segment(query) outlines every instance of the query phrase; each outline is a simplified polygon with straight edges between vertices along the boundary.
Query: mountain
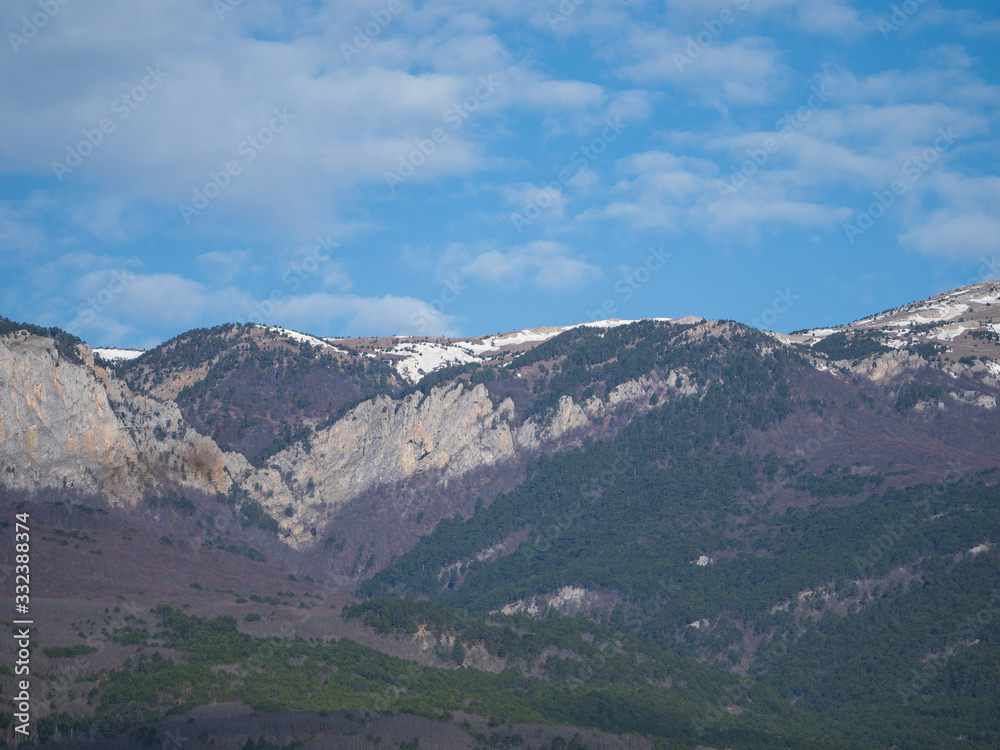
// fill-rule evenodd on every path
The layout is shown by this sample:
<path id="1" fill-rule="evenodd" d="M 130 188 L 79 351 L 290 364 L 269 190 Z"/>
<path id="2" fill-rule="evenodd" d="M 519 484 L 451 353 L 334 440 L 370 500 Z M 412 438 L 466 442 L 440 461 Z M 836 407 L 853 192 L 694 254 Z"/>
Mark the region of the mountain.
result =
<path id="1" fill-rule="evenodd" d="M 1000 411 L 999 282 L 983 282 L 843 325 L 781 334 L 695 317 L 545 327 L 475 338 L 331 338 L 249 323 L 190 331 L 138 356 L 95 350 L 57 330 L 0 320 L 0 457 L 7 505 L 32 512 L 39 569 L 39 679 L 53 696 L 36 706 L 39 736 L 55 746 L 71 734 L 91 733 L 131 747 L 193 724 L 219 747 L 267 747 L 337 735 L 368 748 L 383 742 L 441 747 L 992 747 L 999 741 L 1000 569 Z"/>

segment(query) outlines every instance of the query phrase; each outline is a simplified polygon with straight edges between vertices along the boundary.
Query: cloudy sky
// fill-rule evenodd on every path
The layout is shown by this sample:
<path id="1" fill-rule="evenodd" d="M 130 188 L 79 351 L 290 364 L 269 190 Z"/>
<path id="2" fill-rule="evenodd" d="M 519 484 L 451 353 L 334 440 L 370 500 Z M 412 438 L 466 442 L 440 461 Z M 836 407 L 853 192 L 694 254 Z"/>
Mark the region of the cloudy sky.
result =
<path id="1" fill-rule="evenodd" d="M 280 3 L 264 0 L 7 0 L 0 16 L 0 316 L 71 329 L 93 344 L 148 347 L 191 327 L 254 319 L 319 335 L 478 334 L 612 317 L 700 316 L 733 319 L 780 331 L 840 323 L 1000 273 L 1000 16 L 993 2 L 785 0 L 350 0 Z"/>

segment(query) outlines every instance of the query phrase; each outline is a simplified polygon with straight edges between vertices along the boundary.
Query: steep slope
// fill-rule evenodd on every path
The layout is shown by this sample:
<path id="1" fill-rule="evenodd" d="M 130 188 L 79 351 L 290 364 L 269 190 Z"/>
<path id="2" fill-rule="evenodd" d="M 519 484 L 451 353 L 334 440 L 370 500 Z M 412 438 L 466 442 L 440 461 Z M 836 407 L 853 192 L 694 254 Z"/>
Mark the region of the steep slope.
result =
<path id="1" fill-rule="evenodd" d="M 427 716 L 459 745 L 536 747 L 545 723 L 647 735 L 657 747 L 994 747 L 1000 739 L 1000 602 L 994 590 L 1000 571 L 1000 432 L 998 344 L 991 316 L 1000 285 L 991 281 L 843 326 L 783 336 L 724 321 L 656 320 L 538 329 L 470 340 L 323 339 L 283 329 L 236 325 L 191 332 L 111 370 L 94 365 L 87 348 L 48 328 L 0 336 L 0 456 L 6 485 L 56 488 L 40 495 L 7 493 L 6 504 L 31 508 L 39 530 L 46 631 L 42 682 L 54 695 L 45 731 L 120 733 L 123 726 L 152 726 L 168 713 L 185 712 L 205 737 L 237 713 L 261 728 L 277 715 L 375 747 L 377 738 L 361 739 L 373 711 Z M 98 652 L 63 681 L 52 677 L 80 647 Z M 202 430 L 245 449 L 255 463 L 221 449 Z M 372 599 L 350 607 L 339 582 Z M 87 620 L 59 618 L 68 602 L 87 611 Z M 79 487 L 101 492 L 110 499 L 81 500 Z M 434 746 L 438 735 L 424 726 L 420 742 Z M 293 742 L 304 736 L 291 731 L 267 736 Z M 606 746 L 634 746 L 625 734 Z M 150 732 L 131 740 L 156 744 Z"/>
<path id="2" fill-rule="evenodd" d="M 326 538 L 325 527 L 332 515 L 351 500 L 379 486 L 392 485 L 423 474 L 445 488 L 453 481 L 477 471 L 499 469 L 539 450 L 564 447 L 565 441 L 607 431 L 615 420 L 649 408 L 650 402 L 695 390 L 684 367 L 673 370 L 634 370 L 635 378 L 619 377 L 620 382 L 600 381 L 608 393 L 575 400 L 569 393 L 562 393 L 547 411 L 539 408 L 541 400 L 530 394 L 534 408 L 518 410 L 513 399 L 496 380 L 472 384 L 473 372 L 463 370 L 456 379 L 397 400 L 383 396 L 358 405 L 330 426 L 270 458 L 267 466 L 242 481 L 252 497 L 280 519 L 292 542 L 301 545 Z M 538 384 L 539 366 L 546 368 L 541 358 L 535 363 L 516 359 L 504 371 L 505 379 Z M 652 322 L 665 342 L 684 335 L 688 326 Z M 579 340 L 594 342 L 612 334 L 581 334 Z M 554 353 L 548 364 L 554 366 L 566 356 Z M 615 333 L 627 336 L 630 329 L 624 326 Z M 599 357 L 613 359 L 610 349 Z"/>
<path id="3" fill-rule="evenodd" d="M 952 378 L 965 377 L 984 381 L 989 388 L 996 388 L 1000 374 L 1000 321 L 1000 281 L 985 281 L 883 312 L 844 326 L 800 331 L 790 335 L 774 334 L 778 339 L 813 357 L 818 366 L 827 361 L 832 369 L 862 376 L 876 383 L 897 380 L 929 365 Z M 978 405 L 992 408 L 997 404 L 987 396 Z M 961 399 L 975 401 L 980 396 L 967 392 Z"/>
<path id="4" fill-rule="evenodd" d="M 133 394 L 115 375 L 96 365 L 87 346 L 78 344 L 69 358 L 58 350 L 57 341 L 20 330 L 0 337 L 0 464 L 6 485 L 29 489 L 66 486 L 103 493 L 119 502 L 134 503 L 148 486 L 168 482 L 212 492 L 228 492 L 234 475 L 245 473 L 246 463 L 240 455 L 223 453 L 214 442 L 189 427 L 174 403 Z"/>
<path id="5" fill-rule="evenodd" d="M 250 324 L 191 330 L 133 359 L 117 362 L 115 368 L 134 390 L 145 390 L 158 398 L 175 400 L 188 422 L 227 449 L 239 451 L 252 461 L 259 463 L 319 423 L 338 414 L 343 408 L 376 394 L 398 392 L 402 382 L 393 369 L 382 359 L 362 356 L 358 351 L 284 329 Z"/>

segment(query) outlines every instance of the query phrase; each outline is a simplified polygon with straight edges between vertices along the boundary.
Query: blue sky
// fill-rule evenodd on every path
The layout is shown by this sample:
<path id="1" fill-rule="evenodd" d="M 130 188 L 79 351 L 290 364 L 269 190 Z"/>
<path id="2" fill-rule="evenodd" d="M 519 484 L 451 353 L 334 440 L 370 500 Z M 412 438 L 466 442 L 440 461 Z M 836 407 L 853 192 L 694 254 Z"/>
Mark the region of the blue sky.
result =
<path id="1" fill-rule="evenodd" d="M 856 3 L 820 0 L 480 0 L 345 0 L 291 4 L 256 0 L 9 0 L 0 17 L 0 315 L 70 329 L 94 345 L 148 347 L 189 328 L 250 319 L 322 335 L 415 334 L 473 335 L 607 317 L 698 316 L 730 318 L 780 331 L 840 323 L 1000 273 L 999 15 L 993 2 Z"/>

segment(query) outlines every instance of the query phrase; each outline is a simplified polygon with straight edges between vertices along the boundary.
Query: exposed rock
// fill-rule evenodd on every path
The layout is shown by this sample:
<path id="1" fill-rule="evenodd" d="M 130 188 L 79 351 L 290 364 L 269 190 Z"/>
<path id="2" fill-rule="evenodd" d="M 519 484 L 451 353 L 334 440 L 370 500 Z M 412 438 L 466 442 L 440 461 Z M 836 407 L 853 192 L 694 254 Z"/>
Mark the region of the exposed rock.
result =
<path id="1" fill-rule="evenodd" d="M 908 352 L 904 350 L 900 350 L 876 356 L 868 357 L 856 365 L 849 365 L 842 368 L 847 371 L 864 377 L 875 383 L 879 383 L 897 378 L 909 370 L 914 370 L 925 366 L 926 362 L 919 356 Z"/>
<path id="2" fill-rule="evenodd" d="M 564 586 L 549 596 L 533 596 L 529 599 L 516 601 L 506 605 L 497 611 L 504 615 L 525 614 L 531 617 L 544 617 L 550 609 L 558 611 L 562 616 L 572 616 L 580 612 L 588 611 L 596 607 L 609 609 L 618 602 L 618 597 L 591 591 L 584 588 L 571 586 Z"/>
<path id="3" fill-rule="evenodd" d="M 52 340 L 20 332 L 0 337 L 0 465 L 6 485 L 23 488 L 70 486 L 103 493 L 116 502 L 135 503 L 147 487 L 168 479 L 206 491 L 228 491 L 232 474 L 245 472 L 246 461 L 238 454 L 224 454 L 212 440 L 187 427 L 175 404 L 133 394 L 123 383 L 95 363 L 87 346 L 78 347 L 84 364 L 74 364 L 59 355 Z"/>
<path id="4" fill-rule="evenodd" d="M 696 391 L 685 373 L 670 373 L 666 380 L 651 375 L 619 385 L 603 400 L 593 396 L 582 405 L 563 395 L 550 415 L 516 424 L 515 404 L 508 398 L 495 407 L 484 385 L 471 386 L 459 383 L 432 389 L 428 397 L 416 392 L 399 402 L 383 396 L 361 403 L 330 427 L 315 434 L 309 444 L 296 444 L 275 455 L 265 468 L 246 474 L 241 483 L 272 515 L 279 518 L 291 544 L 302 547 L 313 541 L 312 531 L 345 503 L 374 487 L 389 484 L 426 472 L 446 483 L 476 470 L 513 461 L 523 452 L 531 451 L 602 423 L 612 411 L 631 405 L 648 410 L 651 397 Z"/>

